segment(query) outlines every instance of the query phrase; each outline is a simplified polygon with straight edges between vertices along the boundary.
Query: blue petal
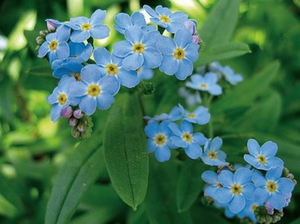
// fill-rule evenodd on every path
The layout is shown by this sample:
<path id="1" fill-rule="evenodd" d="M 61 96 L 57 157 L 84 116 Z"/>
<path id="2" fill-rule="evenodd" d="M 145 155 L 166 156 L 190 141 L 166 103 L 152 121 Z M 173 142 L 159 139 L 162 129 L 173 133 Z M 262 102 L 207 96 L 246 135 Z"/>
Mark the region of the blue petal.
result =
<path id="1" fill-rule="evenodd" d="M 110 94 L 106 92 L 101 92 L 101 93 L 97 98 L 97 105 L 99 109 L 104 110 L 108 109 L 115 100 L 113 96 Z"/>
<path id="2" fill-rule="evenodd" d="M 158 67 L 161 63 L 162 59 L 162 56 L 160 52 L 154 48 L 149 48 L 143 53 L 144 57 L 144 65 L 149 68 L 154 68 Z"/>
<path id="3" fill-rule="evenodd" d="M 171 152 L 169 148 L 165 146 L 166 147 L 158 147 L 155 152 L 155 156 L 158 161 L 160 162 L 164 162 L 170 159 L 171 155 Z"/>
<path id="4" fill-rule="evenodd" d="M 119 57 L 123 58 L 130 54 L 132 51 L 133 53 L 132 49 L 132 45 L 129 41 L 125 40 L 123 41 L 117 42 L 113 47 L 113 54 Z"/>
<path id="5" fill-rule="evenodd" d="M 161 34 L 157 31 L 151 31 L 146 33 L 145 33 L 141 41 L 144 44 L 148 47 L 151 46 L 155 46 L 158 40 L 161 36 Z"/>
<path id="6" fill-rule="evenodd" d="M 253 182 L 256 187 L 263 187 L 265 186 L 267 181 L 260 171 L 256 170 L 254 170 L 252 174 L 252 180 Z"/>
<path id="7" fill-rule="evenodd" d="M 262 203 L 266 202 L 269 197 L 269 194 L 267 190 L 262 188 L 257 188 L 254 193 L 254 200 L 258 203 Z"/>
<path id="8" fill-rule="evenodd" d="M 291 179 L 287 178 L 280 178 L 277 183 L 278 188 L 278 192 L 279 190 L 281 194 L 282 192 L 282 194 L 287 195 L 294 189 L 295 185 Z"/>
<path id="9" fill-rule="evenodd" d="M 128 71 L 122 68 L 123 69 L 120 69 L 118 74 L 118 78 L 121 84 L 122 85 L 126 87 L 131 88 L 135 87 L 140 81 L 137 75 L 136 71 Z"/>
<path id="10" fill-rule="evenodd" d="M 154 17 L 158 17 L 159 16 L 158 13 L 153 10 L 150 6 L 146 5 L 145 6 L 144 4 L 143 9 L 145 9 L 145 10 L 150 16 Z"/>
<path id="11" fill-rule="evenodd" d="M 109 34 L 110 30 L 109 30 L 108 26 L 104 25 L 95 25 L 90 31 L 92 37 L 96 39 L 103 39 L 109 36 Z"/>
<path id="12" fill-rule="evenodd" d="M 243 194 L 247 200 L 254 200 L 254 193 L 256 189 L 256 188 L 252 182 L 250 182 L 248 183 L 243 185 Z"/>
<path id="13" fill-rule="evenodd" d="M 182 131 L 179 126 L 175 123 L 172 122 L 168 125 L 169 127 L 173 132 L 175 135 L 180 136 L 181 136 L 182 132 Z"/>
<path id="14" fill-rule="evenodd" d="M 177 147 L 181 147 L 184 148 L 188 146 L 186 145 L 188 145 L 186 141 L 184 141 L 181 137 L 177 136 L 171 136 L 170 139 L 173 145 Z"/>
<path id="15" fill-rule="evenodd" d="M 268 162 L 264 165 L 266 165 L 268 169 L 272 167 L 279 166 L 283 168 L 284 167 L 284 163 L 281 159 L 276 157 L 271 157 L 273 158 L 268 158 L 267 161 Z"/>
<path id="16" fill-rule="evenodd" d="M 182 23 L 188 19 L 188 15 L 182 12 L 178 11 L 176 12 L 174 12 L 171 16 L 170 14 L 170 18 L 173 20 L 171 21 L 174 21 Z"/>
<path id="17" fill-rule="evenodd" d="M 227 203 L 232 200 L 233 196 L 233 195 L 230 190 L 231 189 L 226 188 L 222 187 L 224 188 L 221 188 L 217 191 L 215 193 L 215 200 L 216 200 L 221 203 Z"/>
<path id="18" fill-rule="evenodd" d="M 174 42 L 171 38 L 165 36 L 161 36 L 158 40 L 157 44 L 156 45 L 157 48 L 162 54 L 167 55 L 173 55 L 173 52 L 176 47 L 175 43 Z"/>
<path id="19" fill-rule="evenodd" d="M 222 139 L 219 137 L 215 137 L 210 143 L 209 147 L 215 150 L 219 150 L 221 147 L 223 143 Z"/>
<path id="20" fill-rule="evenodd" d="M 52 104 L 58 102 L 58 99 L 57 98 L 59 94 L 58 91 L 58 87 L 55 87 L 55 88 L 51 94 L 51 95 L 48 96 L 47 99 L 46 99 L 49 104 Z"/>
<path id="21" fill-rule="evenodd" d="M 192 133 L 193 131 L 193 125 L 189 122 L 185 120 L 184 119 L 181 123 L 180 127 L 182 131 L 182 132 L 187 133 Z"/>
<path id="22" fill-rule="evenodd" d="M 266 174 L 266 179 L 269 180 L 274 180 L 274 181 L 278 180 L 281 176 L 283 168 L 284 167 L 277 166 L 275 167 L 270 168 Z"/>
<path id="23" fill-rule="evenodd" d="M 57 51 L 56 50 L 58 58 L 62 60 L 67 59 L 69 57 L 70 53 L 69 45 L 65 42 L 60 42 L 62 43 L 59 43 Z"/>
<path id="24" fill-rule="evenodd" d="M 69 94 L 75 97 L 79 97 L 87 95 L 87 85 L 84 83 L 80 81 L 76 82 L 75 82 L 70 85 L 69 90 Z"/>
<path id="25" fill-rule="evenodd" d="M 267 157 L 271 157 L 275 156 L 275 155 L 277 152 L 278 148 L 276 143 L 269 141 L 265 142 L 261 147 L 261 153 Z"/>
<path id="26" fill-rule="evenodd" d="M 155 151 L 157 147 L 153 139 L 147 139 L 147 150 L 150 154 L 151 153 Z"/>
<path id="27" fill-rule="evenodd" d="M 43 57 L 49 52 L 49 48 L 48 47 L 49 43 L 48 42 L 44 42 L 40 47 L 38 51 L 38 57 L 42 58 Z"/>
<path id="28" fill-rule="evenodd" d="M 74 30 L 70 37 L 71 41 L 76 42 L 83 42 L 83 41 L 88 39 L 90 37 L 90 33 L 89 31 L 75 30 Z"/>
<path id="29" fill-rule="evenodd" d="M 130 55 L 129 55 L 125 58 L 123 59 L 122 64 L 123 68 L 125 68 L 127 70 L 136 70 L 141 67 L 144 62 L 144 58 L 142 54 L 134 53 Z"/>
<path id="30" fill-rule="evenodd" d="M 146 24 L 145 18 L 143 14 L 139 12 L 134 12 L 131 16 L 131 20 L 133 25 L 138 26 L 138 27 L 145 26 Z"/>
<path id="31" fill-rule="evenodd" d="M 227 170 L 223 170 L 219 175 L 218 178 L 219 182 L 225 187 L 229 187 L 234 183 L 233 174 L 232 172 Z"/>
<path id="32" fill-rule="evenodd" d="M 188 145 L 185 149 L 186 154 L 192 159 L 197 159 L 201 157 L 202 153 L 202 148 L 200 147 L 201 146 L 195 143 L 192 143 Z"/>
<path id="33" fill-rule="evenodd" d="M 94 64 L 88 64 L 90 65 L 86 65 L 81 71 L 81 75 L 82 81 L 89 84 L 93 83 L 97 83 L 102 76 L 103 76 L 102 71 L 102 69 L 98 66 Z"/>
<path id="34" fill-rule="evenodd" d="M 253 157 L 252 155 L 246 154 L 245 154 L 243 158 L 244 158 L 245 161 L 251 165 L 256 168 L 260 167 L 261 164 L 258 162 L 257 158 Z"/>
<path id="35" fill-rule="evenodd" d="M 145 132 L 148 137 L 153 138 L 154 138 L 157 133 L 159 129 L 159 125 L 156 121 L 152 121 L 154 122 L 149 123 L 144 129 Z"/>
<path id="36" fill-rule="evenodd" d="M 188 76 L 192 74 L 193 70 L 193 65 L 191 61 L 186 59 L 184 59 L 179 62 L 179 64 L 178 69 L 175 74 L 176 77 L 180 80 L 185 80 L 187 77 Z"/>
<path id="37" fill-rule="evenodd" d="M 192 62 L 196 61 L 198 59 L 199 55 L 199 45 L 194 43 L 189 43 L 184 50 L 185 50 L 186 54 L 186 57 Z"/>
<path id="38" fill-rule="evenodd" d="M 90 23 L 94 25 L 97 24 L 102 24 L 104 20 L 106 15 L 106 11 L 104 10 L 98 9 L 91 15 L 90 22 Z"/>
<path id="39" fill-rule="evenodd" d="M 94 58 L 97 64 L 103 66 L 104 68 L 107 64 L 111 63 L 111 55 L 106 48 L 102 47 L 100 47 L 94 50 Z"/>
<path id="40" fill-rule="evenodd" d="M 167 75 L 171 75 L 175 74 L 178 69 L 179 65 L 179 64 L 176 60 L 175 61 L 173 56 L 163 56 L 162 62 L 159 68 L 159 70 L 167 74 Z"/>
<path id="41" fill-rule="evenodd" d="M 112 95 L 114 95 L 118 92 L 120 87 L 119 83 L 115 78 L 115 77 L 110 76 L 106 76 L 102 78 L 101 78 L 99 82 L 99 84 L 101 88 L 101 90 L 107 92 Z"/>
<path id="42" fill-rule="evenodd" d="M 115 21 L 119 27 L 124 28 L 122 29 L 130 27 L 132 25 L 130 16 L 128 14 L 124 13 L 119 13 L 115 16 L 114 20 L 115 18 Z"/>
<path id="43" fill-rule="evenodd" d="M 278 210 L 281 210 L 284 206 L 285 208 L 286 200 L 285 198 L 284 195 L 280 194 L 276 192 L 272 194 L 271 193 L 270 199 L 269 197 L 268 201 L 272 207 Z"/>
<path id="44" fill-rule="evenodd" d="M 176 41 L 177 46 L 179 46 L 183 48 L 188 44 L 191 42 L 192 38 L 192 34 L 186 29 L 180 29 L 175 33 L 174 38 L 175 43 Z"/>
<path id="45" fill-rule="evenodd" d="M 60 116 L 60 115 L 62 108 L 58 103 L 56 103 L 52 105 L 50 113 L 51 120 L 54 122 L 56 122 Z"/>
<path id="46" fill-rule="evenodd" d="M 260 154 L 261 150 L 260 151 L 260 147 L 257 141 L 253 139 L 249 139 L 247 143 L 248 150 L 250 154 L 256 157 Z"/>
<path id="47" fill-rule="evenodd" d="M 79 107 L 82 111 L 88 115 L 92 115 L 95 111 L 96 110 L 97 102 L 96 98 L 88 96 L 84 96 L 79 104 Z"/>
<path id="48" fill-rule="evenodd" d="M 209 170 L 205 171 L 204 171 L 201 176 L 202 179 L 207 183 L 212 185 L 216 185 L 218 182 L 217 178 L 217 174 L 213 171 Z"/>
<path id="49" fill-rule="evenodd" d="M 144 33 L 141 29 L 141 28 L 134 26 L 132 26 L 127 29 L 126 28 L 125 34 L 125 38 L 130 42 L 133 44 L 139 42 L 141 42 L 142 36 L 143 38 Z"/>
<path id="50" fill-rule="evenodd" d="M 251 181 L 252 174 L 251 170 L 247 168 L 242 167 L 237 170 L 236 171 L 234 175 L 234 178 L 236 182 L 240 184 L 244 184 Z"/>
<path id="51" fill-rule="evenodd" d="M 235 195 L 229 205 L 229 207 L 230 211 L 234 213 L 235 214 L 239 213 L 245 206 L 246 205 L 246 201 L 243 195 Z"/>
<path id="52" fill-rule="evenodd" d="M 193 141 L 194 141 L 199 144 L 202 145 L 204 145 L 207 140 L 207 138 L 201 133 L 197 133 L 193 134 Z"/>

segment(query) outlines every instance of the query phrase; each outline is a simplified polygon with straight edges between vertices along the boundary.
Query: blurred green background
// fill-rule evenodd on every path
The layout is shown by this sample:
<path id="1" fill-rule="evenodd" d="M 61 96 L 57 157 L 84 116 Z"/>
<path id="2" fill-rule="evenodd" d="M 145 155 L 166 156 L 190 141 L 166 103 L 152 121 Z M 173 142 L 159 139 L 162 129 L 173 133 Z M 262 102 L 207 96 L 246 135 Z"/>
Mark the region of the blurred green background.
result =
<path id="1" fill-rule="evenodd" d="M 45 60 L 37 58 L 35 39 L 40 30 L 46 29 L 45 18 L 51 18 L 64 21 L 72 17 L 83 15 L 89 17 L 98 8 L 107 10 L 106 24 L 112 28 L 114 23 L 114 16 L 119 12 L 131 13 L 140 9 L 143 4 L 147 4 L 153 7 L 161 5 L 170 7 L 174 10 L 181 10 L 197 21 L 200 27 L 217 0 L 162 0 L 158 1 L 88 0 L 1 0 L 0 5 L 0 116 L 0 223 L 43 223 L 47 204 L 53 183 L 58 171 L 67 160 L 78 142 L 72 138 L 66 120 L 61 119 L 56 123 L 52 123 L 49 116 L 51 106 L 47 104 L 45 99 L 57 84 L 57 80 L 52 77 L 50 68 Z M 236 72 L 242 74 L 246 80 L 254 73 L 272 61 L 278 60 L 281 68 L 272 83 L 272 87 L 277 94 L 272 106 L 279 108 L 276 123 L 271 125 L 265 135 L 279 144 L 279 155 L 286 162 L 288 167 L 299 181 L 300 169 L 300 25 L 300 0 L 242 0 L 238 23 L 232 38 L 233 42 L 247 43 L 252 52 L 243 56 L 222 61 L 222 64 L 232 66 Z M 97 183 L 91 187 L 81 202 L 72 223 L 81 223 L 85 214 L 94 217 L 90 223 L 123 223 L 136 220 L 140 220 L 131 216 L 133 212 L 122 202 L 111 187 L 106 169 L 103 164 Z M 300 223 L 299 214 L 300 189 L 298 185 L 294 191 L 294 198 L 282 223 L 288 223 L 299 218 L 294 223 Z M 122 37 L 112 30 L 110 38 L 101 44 L 109 47 Z M 95 117 L 95 123 L 102 124 L 106 121 Z M 141 210 L 140 215 L 145 215 Z"/>

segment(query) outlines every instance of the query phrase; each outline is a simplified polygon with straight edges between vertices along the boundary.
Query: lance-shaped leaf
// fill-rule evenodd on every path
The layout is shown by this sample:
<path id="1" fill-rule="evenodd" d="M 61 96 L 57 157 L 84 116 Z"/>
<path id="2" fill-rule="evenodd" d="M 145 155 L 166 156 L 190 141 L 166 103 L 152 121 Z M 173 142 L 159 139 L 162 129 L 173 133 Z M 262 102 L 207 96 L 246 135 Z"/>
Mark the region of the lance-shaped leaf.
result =
<path id="1" fill-rule="evenodd" d="M 45 221 L 45 224 L 60 224 L 68 222 L 74 213 L 83 194 L 87 189 L 96 179 L 101 169 L 102 165 L 100 161 L 104 151 L 100 150 L 101 143 L 98 138 L 90 138 L 90 139 L 82 142 L 75 150 L 71 157 L 67 160 L 65 165 L 60 170 L 54 184 L 47 206 Z"/>
<path id="2" fill-rule="evenodd" d="M 116 102 L 111 109 L 105 130 L 104 143 L 104 152 L 105 160 L 108 172 L 113 186 L 123 201 L 129 205 L 135 210 L 139 204 L 143 202 L 146 194 L 148 182 L 148 171 L 149 167 L 148 160 L 148 154 L 146 148 L 146 138 L 144 132 L 143 118 L 142 109 L 138 97 L 135 93 L 124 93 L 123 95 L 119 94 Z"/>

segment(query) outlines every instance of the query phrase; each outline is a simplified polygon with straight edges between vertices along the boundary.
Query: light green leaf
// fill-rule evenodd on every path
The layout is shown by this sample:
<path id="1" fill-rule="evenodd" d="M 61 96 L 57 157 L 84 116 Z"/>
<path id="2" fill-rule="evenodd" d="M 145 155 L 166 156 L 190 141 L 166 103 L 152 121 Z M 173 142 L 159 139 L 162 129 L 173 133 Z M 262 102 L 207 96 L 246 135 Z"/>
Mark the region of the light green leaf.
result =
<path id="1" fill-rule="evenodd" d="M 196 200 L 198 198 L 199 194 L 202 190 L 204 183 L 202 179 L 201 180 L 201 175 L 207 168 L 200 161 L 188 160 L 182 164 L 181 172 L 180 170 L 176 188 L 176 192 L 177 208 L 179 212 L 185 211 L 189 209 Z"/>
<path id="2" fill-rule="evenodd" d="M 237 22 L 239 11 L 240 0 L 220 0 L 222 1 L 217 1 L 217 3 L 209 14 L 206 20 L 203 24 L 200 30 L 200 35 L 204 42 L 206 47 L 209 48 L 228 42 L 232 34 Z"/>
<path id="3" fill-rule="evenodd" d="M 129 205 L 135 210 L 139 204 L 143 202 L 146 194 L 148 182 L 148 155 L 146 147 L 146 138 L 144 133 L 142 109 L 138 97 L 135 93 L 124 93 L 123 95 L 119 94 L 116 103 L 112 106 L 106 126 L 104 137 L 104 153 L 106 166 L 113 186 L 123 201 Z"/>
<path id="4" fill-rule="evenodd" d="M 94 133 L 94 136 L 88 140 L 84 141 L 76 148 L 71 157 L 67 160 L 65 165 L 61 169 L 56 179 L 47 205 L 45 221 L 46 224 L 62 224 L 68 222 L 74 213 L 83 194 L 86 190 L 96 179 L 101 169 L 102 164 L 100 163 L 103 153 L 100 149 L 101 143 Z"/>
<path id="5" fill-rule="evenodd" d="M 249 53 L 251 52 L 248 46 L 248 45 L 241 43 L 225 43 L 221 45 L 215 45 L 211 47 L 206 49 L 205 44 L 201 53 L 200 54 L 199 58 L 196 63 L 195 61 L 195 66 L 201 66 L 213 61 L 217 61 L 234 57 L 240 56 L 244 54 Z"/>

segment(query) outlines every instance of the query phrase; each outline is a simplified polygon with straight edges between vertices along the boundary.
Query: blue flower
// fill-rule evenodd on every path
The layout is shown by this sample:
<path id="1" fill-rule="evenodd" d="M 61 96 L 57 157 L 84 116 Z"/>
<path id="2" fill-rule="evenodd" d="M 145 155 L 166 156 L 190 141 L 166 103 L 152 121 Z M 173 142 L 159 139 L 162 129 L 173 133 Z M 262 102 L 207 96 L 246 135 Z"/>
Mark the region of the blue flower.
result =
<path id="1" fill-rule="evenodd" d="M 146 119 L 150 121 L 148 122 L 155 121 L 165 121 L 163 120 L 176 121 L 182 119 L 182 115 L 179 107 L 175 106 L 176 107 L 173 107 L 169 114 L 165 113 L 163 113 L 159 115 L 157 115 L 154 117 L 145 116 L 144 119 Z"/>
<path id="2" fill-rule="evenodd" d="M 154 68 L 158 67 L 161 63 L 162 55 L 157 49 L 155 44 L 160 36 L 160 33 L 157 31 L 144 32 L 140 27 L 133 26 L 125 30 L 125 36 L 126 40 L 116 43 L 113 48 L 113 53 L 118 57 L 123 58 L 122 65 L 125 69 L 130 70 L 136 70 L 143 66 L 143 65 L 149 68 Z"/>
<path id="3" fill-rule="evenodd" d="M 78 104 L 79 100 L 78 99 L 73 97 L 71 93 L 70 95 L 69 88 L 70 84 L 77 81 L 72 77 L 67 76 L 63 76 L 59 82 L 57 87 L 53 90 L 52 94 L 47 97 L 47 102 L 52 105 L 50 115 L 53 122 L 57 121 L 60 116 L 61 116 L 61 112 L 70 105 L 74 105 Z"/>
<path id="4" fill-rule="evenodd" d="M 108 109 L 114 101 L 114 95 L 118 92 L 119 88 L 119 84 L 117 80 L 113 77 L 109 76 L 103 76 L 97 65 L 86 65 L 81 71 L 81 81 L 78 81 L 72 84 L 69 89 L 70 93 L 72 96 L 80 98 L 79 108 L 88 115 L 90 115 L 94 113 L 97 107 L 102 110 Z"/>
<path id="5" fill-rule="evenodd" d="M 64 60 L 68 58 L 70 54 L 69 44 L 68 46 L 67 41 L 69 39 L 70 35 L 70 28 L 69 28 L 65 26 L 61 26 L 57 28 L 56 32 L 48 34 L 46 37 L 46 41 L 41 45 L 38 51 L 38 57 L 42 58 L 46 56 L 48 53 L 48 57 L 51 65 L 54 60 L 59 59 Z"/>
<path id="6" fill-rule="evenodd" d="M 215 192 L 215 199 L 220 203 L 227 203 L 230 211 L 235 214 L 239 213 L 245 206 L 247 200 L 252 200 L 255 188 L 252 182 L 251 183 L 252 171 L 247 168 L 241 167 L 233 173 L 228 170 L 224 170 L 218 175 L 218 180 L 223 187 L 219 191 Z"/>
<path id="7" fill-rule="evenodd" d="M 191 123 L 185 120 L 183 120 L 180 126 L 174 123 L 170 123 L 169 126 L 170 128 L 173 132 L 173 136 L 171 136 L 171 142 L 172 142 L 174 146 L 184 148 L 186 154 L 192 159 L 196 159 L 202 156 L 202 149 L 200 145 L 204 145 L 207 139 L 206 138 L 202 133 L 193 133 L 193 127 Z"/>
<path id="8" fill-rule="evenodd" d="M 150 20 L 154 23 L 164 28 L 171 33 L 176 33 L 178 29 L 180 29 L 185 28 L 184 23 L 188 18 L 188 16 L 182 12 L 177 12 L 173 13 L 167 8 L 160 5 L 155 8 L 155 11 L 150 7 L 148 5 L 144 5 L 143 8 L 152 18 Z"/>
<path id="9" fill-rule="evenodd" d="M 256 188 L 254 195 L 254 198 L 257 202 L 262 203 L 268 202 L 272 207 L 280 211 L 282 208 L 287 206 L 287 198 L 291 193 L 295 185 L 291 179 L 283 177 L 281 177 L 283 169 L 280 165 L 269 169 L 264 177 L 257 169 L 252 175 L 252 180 Z"/>
<path id="10" fill-rule="evenodd" d="M 168 75 L 175 75 L 180 80 L 184 80 L 188 75 L 192 74 L 193 70 L 193 62 L 197 60 L 198 56 L 198 51 L 199 45 L 192 42 L 192 36 L 190 32 L 186 29 L 180 29 L 175 33 L 174 40 L 170 38 L 165 36 L 161 36 L 157 43 L 157 47 L 161 52 L 163 54 L 163 58 L 159 69 L 163 72 Z"/>
<path id="11" fill-rule="evenodd" d="M 278 166 L 283 167 L 284 163 L 283 162 L 280 158 L 274 157 L 278 149 L 277 144 L 273 142 L 269 141 L 266 142 L 260 147 L 257 141 L 253 139 L 249 139 L 247 143 L 248 150 L 250 154 L 251 155 L 248 154 L 244 155 L 244 160 L 251 165 L 256 168 L 262 170 L 268 170 L 274 166 Z"/>
<path id="12" fill-rule="evenodd" d="M 233 70 L 228 66 L 223 67 L 219 62 L 213 62 L 209 64 L 209 69 L 210 71 L 220 75 L 221 76 L 219 77 L 224 76 L 225 80 L 229 82 L 230 84 L 235 85 L 243 80 L 243 77 L 239 74 L 235 74 Z"/>
<path id="13" fill-rule="evenodd" d="M 223 143 L 221 138 L 220 137 L 216 137 L 212 139 L 208 139 L 204 146 L 204 152 L 201 157 L 202 160 L 205 164 L 213 166 L 221 166 L 219 165 L 225 166 L 230 164 L 227 162 L 225 162 L 226 156 L 226 154 L 222 151 L 220 149 Z"/>
<path id="14" fill-rule="evenodd" d="M 103 39 L 109 36 L 109 30 L 108 26 L 102 24 L 104 20 L 106 15 L 106 11 L 98 9 L 92 14 L 90 19 L 82 16 L 74 18 L 71 18 L 69 23 L 67 25 L 71 27 L 74 30 L 71 35 L 70 39 L 74 42 L 82 42 L 86 40 L 91 37 L 95 38 L 96 39 Z"/>
<path id="15" fill-rule="evenodd" d="M 174 147 L 173 146 L 170 141 L 170 137 L 172 133 L 168 126 L 169 125 L 169 121 L 164 121 L 159 124 L 155 121 L 153 121 L 146 126 L 144 130 L 148 138 L 147 142 L 148 148 L 148 152 L 150 153 L 154 152 L 155 154 L 156 159 L 160 162 L 162 162 L 166 161 L 170 159 L 171 153 L 170 149 Z"/>
<path id="16" fill-rule="evenodd" d="M 222 89 L 217 83 L 217 76 L 215 73 L 209 72 L 202 76 L 199 74 L 195 74 L 191 76 L 191 81 L 188 81 L 186 84 L 187 87 L 198 90 L 206 91 L 213 95 L 219 95 L 222 93 Z"/>
<path id="17" fill-rule="evenodd" d="M 125 30 L 133 26 L 135 26 L 141 28 L 142 30 L 147 32 L 156 30 L 154 26 L 147 26 L 145 19 L 143 14 L 139 12 L 134 12 L 131 16 L 131 18 L 128 14 L 124 13 L 118 13 L 115 17 L 115 22 L 118 24 L 114 25 L 114 27 L 115 29 L 122 34 L 125 34 Z"/>
<path id="18" fill-rule="evenodd" d="M 122 59 L 119 58 L 114 55 L 111 55 L 106 48 L 102 47 L 95 49 L 94 52 L 94 58 L 102 73 L 108 76 L 114 77 L 120 84 L 129 88 L 135 87 L 140 81 L 140 80 L 137 75 L 137 72 L 133 70 L 127 71 L 122 65 Z"/>
<path id="19" fill-rule="evenodd" d="M 201 178 L 209 185 L 205 186 L 204 193 L 205 196 L 212 197 L 214 200 L 215 198 L 216 192 L 220 190 L 223 187 L 218 180 L 218 174 L 210 170 L 206 170 L 208 171 L 203 172 L 201 176 Z"/>
<path id="20" fill-rule="evenodd" d="M 181 112 L 183 116 L 183 119 L 188 121 L 192 123 L 203 125 L 208 123 L 210 119 L 210 115 L 208 112 L 208 108 L 204 107 L 205 106 L 200 106 L 196 108 L 193 112 L 190 112 L 186 110 L 179 104 L 179 107 Z"/>

